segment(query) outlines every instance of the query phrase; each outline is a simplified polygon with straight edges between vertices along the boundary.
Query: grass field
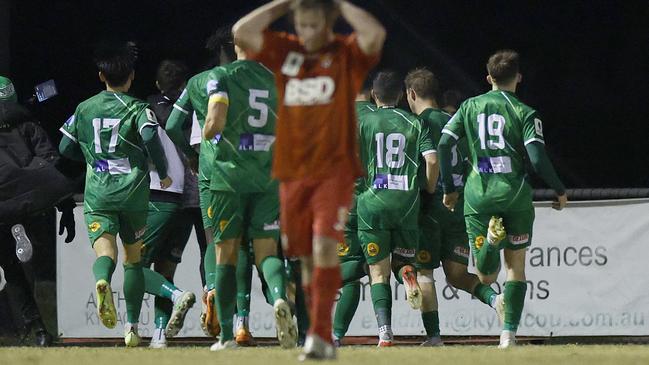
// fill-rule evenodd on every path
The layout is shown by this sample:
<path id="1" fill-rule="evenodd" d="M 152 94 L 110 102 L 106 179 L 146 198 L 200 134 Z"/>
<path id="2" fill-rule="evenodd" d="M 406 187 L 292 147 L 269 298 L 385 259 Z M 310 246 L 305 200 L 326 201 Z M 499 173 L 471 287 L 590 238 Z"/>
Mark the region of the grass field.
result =
<path id="1" fill-rule="evenodd" d="M 588 365 L 611 364 L 619 365 L 634 364 L 649 364 L 649 346 L 639 345 L 573 345 L 535 346 L 529 345 L 502 351 L 490 346 L 449 346 L 441 348 L 398 347 L 386 349 L 379 349 L 367 346 L 360 347 L 346 347 L 340 350 L 335 364 L 373 365 L 434 364 L 454 365 L 469 364 L 497 364 L 501 365 L 538 364 L 548 365 L 567 364 L 584 364 Z M 12 365 L 33 364 L 109 365 L 162 365 L 166 364 L 183 365 L 212 364 L 235 365 L 250 365 L 293 364 L 300 363 L 296 360 L 299 350 L 286 351 L 276 348 L 255 348 L 215 353 L 210 352 L 207 347 L 179 347 L 162 350 L 113 348 L 89 348 L 73 347 L 44 349 L 12 347 L 13 348 L 0 348 L 0 364 Z"/>

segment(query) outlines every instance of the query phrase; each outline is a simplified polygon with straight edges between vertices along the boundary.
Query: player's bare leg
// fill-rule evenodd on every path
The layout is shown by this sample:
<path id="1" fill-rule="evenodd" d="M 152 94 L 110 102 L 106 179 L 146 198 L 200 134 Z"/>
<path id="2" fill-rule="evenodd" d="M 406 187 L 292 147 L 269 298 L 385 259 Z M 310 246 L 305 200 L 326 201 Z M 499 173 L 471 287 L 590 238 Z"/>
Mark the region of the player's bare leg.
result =
<path id="1" fill-rule="evenodd" d="M 497 293 L 488 285 L 482 284 L 479 278 L 475 274 L 469 273 L 466 265 L 445 258 L 442 263 L 445 275 L 448 282 L 451 286 L 471 294 L 486 304 L 493 308 L 496 308 L 496 301 Z"/>
<path id="2" fill-rule="evenodd" d="M 384 347 L 393 346 L 394 342 L 393 334 L 391 324 L 392 295 L 390 283 L 391 269 L 391 261 L 389 256 L 384 259 L 374 264 L 369 264 L 369 269 L 370 279 L 372 284 L 370 289 L 374 310 L 377 320 L 379 342 L 377 347 Z"/>
<path id="3" fill-rule="evenodd" d="M 311 262 L 302 262 L 303 268 L 302 273 L 308 275 L 303 277 L 304 288 L 310 288 L 310 320 L 311 326 L 305 342 L 304 352 L 299 359 L 335 359 L 335 348 L 331 342 L 332 320 L 332 309 L 337 291 L 340 286 L 341 279 L 337 251 L 337 239 L 321 236 L 315 236 L 313 242 L 313 258 Z M 309 266 L 313 267 L 313 271 L 308 270 Z"/>
<path id="4" fill-rule="evenodd" d="M 427 269 L 420 269 L 417 274 L 417 280 L 421 289 L 422 296 L 421 311 L 423 322 L 427 336 L 426 341 L 420 345 L 423 346 L 439 346 L 443 345 L 440 335 L 439 322 L 438 303 L 436 291 L 435 282 L 433 275 L 433 270 Z"/>
<path id="5" fill-rule="evenodd" d="M 97 258 L 93 266 L 93 271 L 96 281 L 96 290 L 97 310 L 99 318 L 103 325 L 108 328 L 114 328 L 117 321 L 117 317 L 112 294 L 111 281 L 115 266 L 117 254 L 116 237 L 105 233 L 94 242 L 93 247 Z"/>
<path id="6" fill-rule="evenodd" d="M 138 346 L 141 340 L 138 331 L 138 325 L 142 302 L 145 290 L 144 276 L 141 264 L 141 254 L 143 242 L 140 240 L 131 244 L 123 243 L 125 256 L 124 261 L 124 285 L 123 289 L 126 302 L 127 314 L 127 322 L 125 326 L 125 344 L 129 347 L 134 347 Z"/>
<path id="7" fill-rule="evenodd" d="M 261 271 L 268 285 L 269 292 L 272 297 L 276 326 L 277 338 L 282 348 L 293 348 L 297 345 L 298 331 L 289 306 L 287 301 L 286 290 L 286 282 L 283 263 L 277 256 L 277 243 L 273 238 L 254 239 L 253 246 L 257 269 Z"/>
<path id="8" fill-rule="evenodd" d="M 216 311 L 221 322 L 221 335 L 220 340 L 213 344 L 210 348 L 211 351 L 218 351 L 235 348 L 237 347 L 233 333 L 233 317 L 235 312 L 236 296 L 236 266 L 241 238 L 235 238 L 222 241 L 216 245 L 215 289 L 218 294 L 216 297 Z"/>
<path id="9" fill-rule="evenodd" d="M 502 299 L 504 306 L 504 320 L 503 331 L 501 332 L 499 348 L 504 349 L 516 345 L 516 333 L 521 316 L 524 304 L 527 287 L 525 272 L 525 259 L 526 249 L 515 250 L 505 249 L 504 253 L 507 278 Z"/>

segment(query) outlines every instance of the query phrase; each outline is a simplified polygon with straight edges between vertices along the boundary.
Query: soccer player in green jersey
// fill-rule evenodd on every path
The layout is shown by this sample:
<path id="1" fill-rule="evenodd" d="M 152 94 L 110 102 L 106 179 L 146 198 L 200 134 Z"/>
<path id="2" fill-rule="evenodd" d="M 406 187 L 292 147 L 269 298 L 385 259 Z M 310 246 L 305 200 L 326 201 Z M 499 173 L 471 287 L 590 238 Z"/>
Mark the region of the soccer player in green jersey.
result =
<path id="1" fill-rule="evenodd" d="M 500 270 L 500 250 L 504 249 L 505 267 L 507 275 L 504 291 L 496 300 L 496 306 L 503 306 L 504 318 L 499 347 L 506 348 L 516 344 L 515 334 L 519 324 L 526 294 L 525 259 L 526 248 L 531 244 L 534 213 L 532 202 L 532 189 L 527 180 L 524 162 L 528 156 L 533 168 L 556 193 L 557 199 L 552 205 L 554 209 L 561 210 L 567 205 L 567 198 L 564 188 L 545 152 L 542 123 L 536 111 L 519 100 L 515 93 L 518 84 L 521 80 L 519 69 L 519 55 L 513 50 L 496 51 L 487 62 L 487 80 L 492 86 L 492 91 L 467 100 L 443 129 L 439 147 L 444 194 L 443 203 L 453 211 L 459 199 L 459 193 L 453 181 L 452 148 L 456 141 L 466 137 L 469 146 L 471 167 L 464 192 L 464 213 L 468 234 L 480 281 L 487 285 L 495 281 Z"/>
<path id="2" fill-rule="evenodd" d="M 97 256 L 93 269 L 96 282 L 97 305 L 99 318 L 106 327 L 113 328 L 117 321 L 110 283 L 117 257 L 116 236 L 120 234 L 125 250 L 124 279 L 124 295 L 126 300 L 127 318 L 125 329 L 125 344 L 130 347 L 139 345 L 140 339 L 137 326 L 145 288 L 143 269 L 140 262 L 143 236 L 146 229 L 147 210 L 149 199 L 149 174 L 147 153 L 152 160 L 160 178 L 160 187 L 166 190 L 173 182 L 167 175 L 167 165 L 157 134 L 158 123 L 155 116 L 146 103 L 127 95 L 134 77 L 135 50 L 128 44 L 118 45 L 108 45 L 98 50 L 96 60 L 100 80 L 106 84 L 106 90 L 81 103 L 61 128 L 63 135 L 59 149 L 63 156 L 87 162 L 87 168 L 84 199 L 84 213 L 90 239 Z"/>
<path id="3" fill-rule="evenodd" d="M 233 340 L 232 323 L 236 300 L 236 287 L 235 272 L 242 235 L 252 239 L 256 266 L 267 282 L 273 302 L 278 341 L 283 348 L 295 347 L 298 333 L 286 297 L 286 280 L 283 263 L 277 256 L 277 243 L 279 239 L 279 207 L 278 182 L 270 177 L 276 117 L 277 95 L 272 72 L 257 62 L 246 60 L 246 53 L 236 46 L 237 60 L 213 70 L 213 78 L 207 89 L 209 101 L 203 134 L 205 140 L 212 140 L 218 134 L 219 140 L 215 147 L 210 189 L 212 200 L 210 207 L 213 211 L 212 222 L 216 252 L 215 286 L 217 293 L 216 306 L 222 329 L 220 340 L 210 348 L 214 351 L 237 347 Z"/>
<path id="4" fill-rule="evenodd" d="M 360 299 L 361 284 L 360 279 L 366 275 L 365 269 L 366 263 L 358 238 L 358 224 L 356 206 L 356 197 L 361 192 L 359 188 L 363 186 L 362 179 L 357 179 L 344 233 L 344 241 L 339 243 L 337 249 L 340 262 L 343 285 L 335 311 L 333 325 L 334 346 L 340 347 L 342 339 L 346 333 L 357 309 Z M 357 121 L 365 114 L 376 111 L 377 107 L 371 100 L 371 84 L 368 82 L 357 96 L 355 105 Z"/>
<path id="5" fill-rule="evenodd" d="M 438 267 L 441 260 L 446 278 L 449 284 L 473 295 L 488 305 L 493 305 L 497 294 L 490 286 L 481 283 L 476 275 L 468 273 L 469 245 L 462 207 L 463 199 L 462 194 L 468 148 L 464 137 L 452 149 L 453 182 L 459 194 L 459 202 L 454 211 L 449 211 L 442 203 L 443 194 L 439 188 L 432 195 L 425 192 L 421 194 L 422 204 L 420 214 L 420 236 L 417 263 L 419 282 L 423 292 L 422 319 L 428 338 L 422 345 L 427 346 L 441 345 L 436 297 L 430 297 L 429 293 L 435 296 L 434 285 L 432 292 L 426 289 L 433 280 L 433 270 Z M 427 69 L 420 68 L 410 71 L 405 79 L 407 99 L 411 110 L 418 115 L 422 122 L 430 128 L 434 144 L 438 144 L 442 129 L 452 116 L 440 108 L 436 98 L 439 93 L 439 83 L 433 73 Z"/>
<path id="6" fill-rule="evenodd" d="M 389 280 L 391 269 L 398 272 L 404 283 L 408 302 L 415 310 L 421 307 L 421 290 L 417 282 L 416 273 L 413 266 L 418 242 L 418 222 L 421 180 L 419 179 L 420 155 L 425 160 L 426 189 L 431 192 L 435 189 L 438 173 L 436 152 L 428 131 L 415 116 L 396 107 L 402 95 L 403 79 L 393 72 L 380 72 L 373 82 L 372 94 L 377 104 L 378 110 L 360 116 L 359 134 L 361 160 L 368 170 L 357 198 L 358 235 L 370 271 L 372 300 L 379 330 L 379 347 L 394 345 L 391 325 L 391 289 Z"/>

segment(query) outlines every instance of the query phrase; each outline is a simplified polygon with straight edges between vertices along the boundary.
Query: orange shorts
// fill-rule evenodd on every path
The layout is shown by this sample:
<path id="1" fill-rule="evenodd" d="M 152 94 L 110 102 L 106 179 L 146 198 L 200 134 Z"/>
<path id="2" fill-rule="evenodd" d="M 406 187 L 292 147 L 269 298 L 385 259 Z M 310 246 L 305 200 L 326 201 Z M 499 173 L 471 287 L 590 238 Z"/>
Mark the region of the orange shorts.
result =
<path id="1" fill-rule="evenodd" d="M 280 183 L 280 214 L 282 237 L 282 242 L 286 256 L 290 257 L 303 256 L 311 256 L 313 248 L 313 236 L 324 236 L 341 242 L 354 188 L 354 178 L 337 176 L 332 178 L 324 179 L 304 178 Z"/>

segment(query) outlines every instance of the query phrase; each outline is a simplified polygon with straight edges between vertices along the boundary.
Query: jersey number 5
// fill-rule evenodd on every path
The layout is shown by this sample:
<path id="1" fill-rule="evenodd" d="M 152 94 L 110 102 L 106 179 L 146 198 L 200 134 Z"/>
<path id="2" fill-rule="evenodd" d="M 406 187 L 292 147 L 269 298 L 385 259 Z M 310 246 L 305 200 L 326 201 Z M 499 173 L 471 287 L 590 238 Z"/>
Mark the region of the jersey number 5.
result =
<path id="1" fill-rule="evenodd" d="M 503 135 L 505 123 L 505 119 L 502 115 L 496 114 L 492 114 L 487 117 L 483 112 L 477 116 L 478 126 L 478 131 L 481 147 L 483 150 L 487 148 L 494 150 L 499 149 L 505 149 L 505 139 Z"/>
<path id="2" fill-rule="evenodd" d="M 251 109 L 259 111 L 259 117 L 249 116 L 248 118 L 248 122 L 252 127 L 261 128 L 267 124 L 268 116 L 269 109 L 267 104 L 257 99 L 268 99 L 270 94 L 268 90 L 250 89 L 249 92 L 249 105 Z"/>
<path id="3" fill-rule="evenodd" d="M 375 138 L 377 145 L 376 151 L 377 163 L 376 162 L 377 168 L 383 168 L 385 162 L 388 168 L 401 168 L 405 163 L 405 155 L 406 139 L 404 135 L 400 133 L 394 133 L 388 134 L 386 138 L 384 133 L 376 133 Z"/>
<path id="4" fill-rule="evenodd" d="M 95 153 L 102 153 L 101 140 L 101 130 L 104 128 L 111 128 L 111 135 L 109 143 L 107 152 L 111 153 L 115 152 L 119 134 L 120 119 L 108 118 L 94 118 L 92 121 L 94 132 L 94 137 Z"/>

